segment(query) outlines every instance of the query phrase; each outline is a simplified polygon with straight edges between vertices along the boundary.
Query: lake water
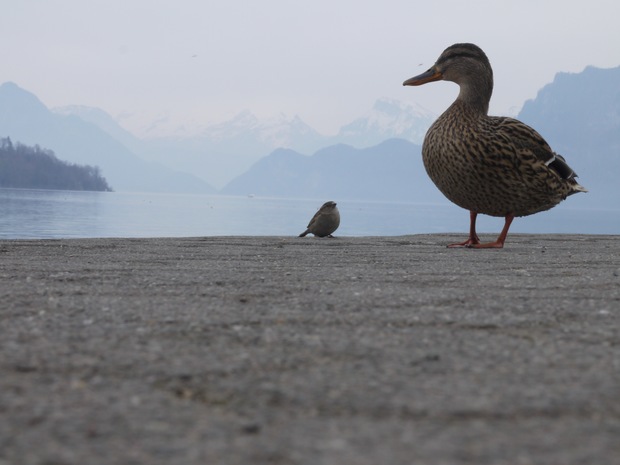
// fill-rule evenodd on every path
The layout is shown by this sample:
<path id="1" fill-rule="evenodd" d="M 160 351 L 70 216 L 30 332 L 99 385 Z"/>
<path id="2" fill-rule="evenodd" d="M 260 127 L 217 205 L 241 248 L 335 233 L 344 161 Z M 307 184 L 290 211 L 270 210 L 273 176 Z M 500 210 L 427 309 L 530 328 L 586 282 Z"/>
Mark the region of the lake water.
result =
<path id="1" fill-rule="evenodd" d="M 469 224 L 469 213 L 449 203 L 440 204 L 368 202 L 333 199 L 289 199 L 178 194 L 61 191 L 18 189 L 0 189 L 0 239 L 126 237 L 182 237 L 231 235 L 240 236 L 293 236 L 303 231 L 309 220 L 325 200 L 336 200 L 341 214 L 341 225 L 336 234 L 340 236 L 389 236 L 424 233 L 459 232 L 466 236 Z M 571 208 L 570 199 L 551 211 L 515 220 L 510 232 L 541 233 L 612 234 L 620 234 L 620 210 Z M 498 234 L 503 225 L 503 219 L 479 216 L 478 232 Z"/>

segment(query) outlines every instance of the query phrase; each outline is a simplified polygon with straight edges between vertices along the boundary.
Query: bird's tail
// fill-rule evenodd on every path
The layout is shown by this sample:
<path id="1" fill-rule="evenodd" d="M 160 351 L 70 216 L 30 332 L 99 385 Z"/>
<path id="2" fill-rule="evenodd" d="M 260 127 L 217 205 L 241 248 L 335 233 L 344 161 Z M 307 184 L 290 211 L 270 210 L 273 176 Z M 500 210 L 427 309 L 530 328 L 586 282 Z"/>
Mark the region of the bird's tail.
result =
<path id="1" fill-rule="evenodd" d="M 571 194 L 581 192 L 587 193 L 588 191 L 587 189 L 579 184 L 575 181 L 574 185 L 572 186 L 573 190 L 573 192 L 571 192 Z"/>
<path id="2" fill-rule="evenodd" d="M 298 237 L 305 237 L 310 231 L 308 228 L 307 230 L 301 233 Z"/>
<path id="3" fill-rule="evenodd" d="M 554 170 L 564 179 L 568 181 L 572 184 L 572 191 L 567 195 L 571 195 L 580 192 L 589 192 L 586 188 L 582 186 L 576 181 L 577 175 L 573 169 L 568 165 L 563 157 L 557 153 L 553 153 L 553 157 L 546 162 L 546 165 Z"/>

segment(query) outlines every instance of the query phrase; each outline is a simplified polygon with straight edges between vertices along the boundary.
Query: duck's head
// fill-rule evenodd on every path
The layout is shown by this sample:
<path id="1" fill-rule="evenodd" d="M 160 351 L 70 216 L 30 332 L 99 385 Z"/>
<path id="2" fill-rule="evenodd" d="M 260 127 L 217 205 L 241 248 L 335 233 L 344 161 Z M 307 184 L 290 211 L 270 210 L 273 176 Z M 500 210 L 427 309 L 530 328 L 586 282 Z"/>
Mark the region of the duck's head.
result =
<path id="1" fill-rule="evenodd" d="M 493 72 L 489 61 L 486 55 L 478 46 L 468 43 L 451 45 L 442 53 L 433 66 L 423 73 L 407 80 L 402 85 L 407 86 L 416 86 L 440 80 L 453 81 L 461 87 L 459 98 L 470 101 L 486 101 L 487 108 L 493 88 Z"/>

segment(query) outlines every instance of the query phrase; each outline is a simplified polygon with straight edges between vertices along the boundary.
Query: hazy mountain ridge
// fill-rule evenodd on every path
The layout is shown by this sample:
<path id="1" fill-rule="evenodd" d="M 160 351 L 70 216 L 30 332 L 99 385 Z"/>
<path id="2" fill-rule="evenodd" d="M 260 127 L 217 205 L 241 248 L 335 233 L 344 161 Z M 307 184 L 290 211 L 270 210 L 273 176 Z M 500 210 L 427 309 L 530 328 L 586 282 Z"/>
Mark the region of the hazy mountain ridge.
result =
<path id="1" fill-rule="evenodd" d="M 143 140 L 139 153 L 143 158 L 185 171 L 193 173 L 217 187 L 223 187 L 227 182 L 246 171 L 257 161 L 277 148 L 287 148 L 294 147 L 303 153 L 311 153 L 321 147 L 324 141 L 323 137 L 297 117 L 290 119 L 283 115 L 268 119 L 260 120 L 248 110 L 227 121 L 206 127 L 197 135 L 189 137 L 171 137 L 151 138 Z"/>
<path id="2" fill-rule="evenodd" d="M 274 117 L 261 120 L 248 110 L 237 115 L 231 120 L 208 126 L 201 132 L 200 137 L 211 140 L 216 143 L 230 140 L 245 139 L 258 141 L 273 147 L 286 147 L 301 146 L 311 143 L 320 143 L 322 136 L 296 116 L 289 118 L 283 114 Z"/>
<path id="3" fill-rule="evenodd" d="M 65 116 L 76 116 L 87 122 L 95 125 L 107 133 L 112 137 L 134 153 L 141 150 L 143 142 L 121 126 L 114 118 L 103 110 L 93 107 L 78 105 L 68 105 L 70 106 L 56 107 L 51 109 L 52 113 Z"/>
<path id="4" fill-rule="evenodd" d="M 359 149 L 343 144 L 334 145 L 320 150 L 308 157 L 289 149 L 278 149 L 256 163 L 251 169 L 228 184 L 221 192 L 232 195 L 248 195 L 334 199 L 358 199 L 379 201 L 426 202 L 444 202 L 443 198 L 425 174 L 420 155 L 421 147 L 403 139 L 390 139 L 372 147 Z"/>
<path id="5" fill-rule="evenodd" d="M 348 144 L 360 148 L 376 145 L 387 139 L 394 138 L 400 138 L 421 145 L 426 132 L 432 123 L 438 117 L 434 113 L 418 105 L 413 105 L 390 99 L 383 98 L 376 101 L 372 109 L 365 115 L 342 127 L 332 142 Z"/>
<path id="6" fill-rule="evenodd" d="M 526 101 L 519 115 L 520 118 L 545 132 L 553 145 L 563 149 L 572 147 L 583 149 L 589 146 L 614 145 L 620 141 L 618 130 L 620 126 L 620 68 L 602 69 L 588 66 L 582 73 L 558 73 L 552 83 L 548 84 L 539 91 L 535 99 Z"/>
<path id="7" fill-rule="evenodd" d="M 389 140 L 374 147 L 359 149 L 344 145 L 336 145 L 317 152 L 313 156 L 304 158 L 297 153 L 274 152 L 224 188 L 224 193 L 329 198 L 350 198 L 420 202 L 446 201 L 428 179 L 421 162 L 420 146 L 404 140 Z M 564 155 L 569 163 L 580 175 L 579 181 L 591 191 L 587 194 L 572 196 L 567 202 L 574 206 L 604 208 L 617 208 L 617 200 L 620 196 L 617 178 L 620 171 L 620 67 L 612 69 L 588 68 L 581 73 L 571 74 L 559 73 L 553 82 L 543 88 L 534 100 L 526 102 L 518 118 L 537 129 L 556 151 Z"/>
<path id="8" fill-rule="evenodd" d="M 97 125 L 73 114 L 63 115 L 52 112 L 33 94 L 22 89 L 12 82 L 0 85 L 0 137 L 10 137 L 15 143 L 20 142 L 27 145 L 36 145 L 54 152 L 59 159 L 72 163 L 99 167 L 102 174 L 114 190 L 129 191 L 186 192 L 216 192 L 207 183 L 189 174 L 177 172 L 156 164 L 145 161 L 139 157 Z"/>
<path id="9" fill-rule="evenodd" d="M 589 189 L 589 194 L 571 197 L 570 201 L 573 205 L 617 208 L 617 200 L 620 196 L 620 190 L 617 179 L 620 172 L 620 67 L 605 69 L 588 67 L 580 73 L 558 73 L 552 82 L 541 89 L 535 99 L 526 101 L 518 118 L 535 128 L 549 143 L 553 149 L 564 156 L 570 165 L 579 174 L 579 182 Z"/>
<path id="10" fill-rule="evenodd" d="M 158 166 L 159 177 L 150 173 L 146 185 L 138 173 L 153 165 L 139 159 L 155 160 L 204 179 L 210 177 L 230 180 L 217 186 L 225 194 L 333 198 L 412 201 L 445 201 L 427 178 L 420 158 L 420 145 L 412 143 L 412 139 L 420 139 L 435 116 L 424 109 L 381 98 L 367 114 L 342 127 L 337 136 L 321 136 L 297 117 L 289 118 L 283 115 L 263 121 L 247 111 L 230 120 L 204 129 L 199 136 L 140 140 L 119 126 L 116 121 L 103 111 L 86 107 L 65 107 L 51 112 L 33 95 L 12 84 L 4 84 L 0 89 L 0 136 L 10 136 L 12 140 L 41 146 L 55 151 L 58 157 L 72 162 L 99 166 L 113 188 L 120 190 L 170 190 L 171 183 L 184 192 L 205 192 L 205 184 L 188 174 L 175 173 Z M 620 191 L 616 179 L 620 169 L 620 68 L 602 69 L 589 67 L 579 74 L 559 73 L 552 82 L 540 90 L 536 98 L 525 103 L 518 117 L 538 130 L 580 175 L 580 182 L 590 190 L 589 194 L 570 197 L 571 205 L 615 208 Z M 342 140 L 355 140 L 356 144 L 344 144 Z M 306 144 L 304 150 L 294 148 L 301 145 Z"/>
<path id="11" fill-rule="evenodd" d="M 260 119 L 247 110 L 240 113 L 230 120 L 207 126 L 195 135 L 186 137 L 179 136 L 155 137 L 140 140 L 130 135 L 116 123 L 116 128 L 111 122 L 111 117 L 103 118 L 101 110 L 93 109 L 90 113 L 86 107 L 75 106 L 58 109 L 63 114 L 73 114 L 94 123 L 125 144 L 144 159 L 162 164 L 170 168 L 192 173 L 217 187 L 223 187 L 226 183 L 245 172 L 256 162 L 278 148 L 288 148 L 304 154 L 311 154 L 324 147 L 342 143 L 361 148 L 372 146 L 390 138 L 401 138 L 420 143 L 426 131 L 436 116 L 420 106 L 383 98 L 378 100 L 370 111 L 341 128 L 337 135 L 329 136 L 322 135 L 304 122 L 299 116 L 289 117 L 283 114 L 270 118 Z"/>

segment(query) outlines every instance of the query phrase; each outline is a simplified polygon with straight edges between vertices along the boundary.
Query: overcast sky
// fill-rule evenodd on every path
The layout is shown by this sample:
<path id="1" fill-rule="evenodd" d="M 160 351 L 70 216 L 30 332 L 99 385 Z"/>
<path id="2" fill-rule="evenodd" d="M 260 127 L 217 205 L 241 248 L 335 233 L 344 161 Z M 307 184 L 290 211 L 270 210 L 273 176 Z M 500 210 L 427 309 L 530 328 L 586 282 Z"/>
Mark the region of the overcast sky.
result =
<path id="1" fill-rule="evenodd" d="M 587 64 L 606 68 L 620 66 L 620 2 L 616 0 L 420 1 L 404 0 L 223 0 L 3 0 L 0 16 L 0 82 L 12 81 L 35 94 L 49 107 L 75 104 L 100 107 L 137 133 L 154 120 L 163 119 L 162 127 L 223 121 L 246 109 L 262 117 L 279 114 L 297 115 L 324 134 L 335 133 L 340 126 L 369 110 L 377 98 L 388 97 L 422 105 L 439 114 L 457 94 L 456 84 L 435 82 L 419 88 L 401 87 L 404 80 L 430 67 L 445 47 L 457 42 L 472 42 L 482 47 L 489 57 L 495 72 L 495 90 L 491 106 L 492 114 L 514 113 L 558 72 L 581 72 Z"/>

